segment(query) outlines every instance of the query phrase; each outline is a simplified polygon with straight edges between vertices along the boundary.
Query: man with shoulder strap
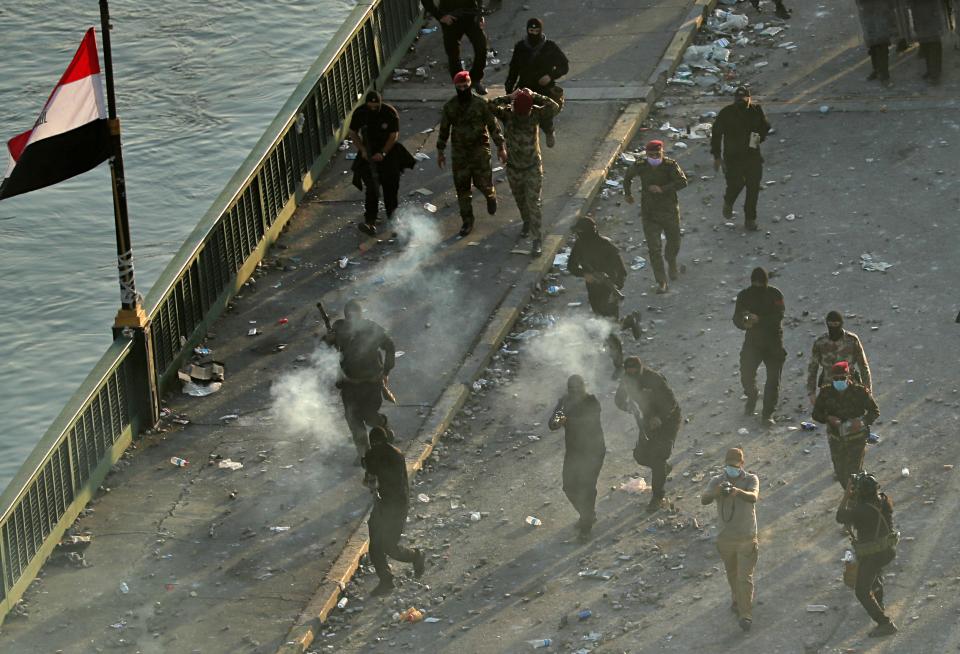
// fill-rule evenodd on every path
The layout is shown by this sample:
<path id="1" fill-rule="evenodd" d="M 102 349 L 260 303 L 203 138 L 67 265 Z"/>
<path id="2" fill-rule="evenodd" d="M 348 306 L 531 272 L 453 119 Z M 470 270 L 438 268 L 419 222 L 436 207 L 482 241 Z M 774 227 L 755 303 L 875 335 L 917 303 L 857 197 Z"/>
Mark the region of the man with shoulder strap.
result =
<path id="1" fill-rule="evenodd" d="M 569 63 L 567 58 L 555 42 L 545 37 L 542 19 L 534 17 L 528 20 L 526 26 L 526 37 L 515 44 L 504 88 L 508 94 L 519 88 L 527 88 L 536 93 L 549 97 L 558 104 L 557 113 L 562 109 L 564 97 L 562 90 L 555 81 L 569 72 Z M 540 124 L 546 136 L 546 146 L 552 148 L 555 144 L 553 114 L 543 119 Z"/>
<path id="2" fill-rule="evenodd" d="M 755 506 L 759 498 L 759 476 L 743 470 L 744 454 L 741 448 L 730 448 L 726 454 L 723 474 L 712 477 L 701 497 L 701 504 L 708 505 L 716 501 L 718 517 L 718 533 L 716 545 L 724 564 L 732 598 L 731 609 L 738 615 L 740 628 L 749 632 L 753 621 L 752 608 L 754 593 L 753 576 L 759 553 L 758 531 Z"/>
<path id="3" fill-rule="evenodd" d="M 855 585 L 855 595 L 877 626 L 869 632 L 869 637 L 882 637 L 896 634 L 898 629 L 884 610 L 883 568 L 895 558 L 899 533 L 894 530 L 892 517 L 893 503 L 881 490 L 875 475 L 861 472 L 848 479 L 844 496 L 836 514 L 837 522 L 846 525 L 855 532 L 854 545 L 857 563 L 857 573 Z"/>
<path id="4" fill-rule="evenodd" d="M 344 307 L 344 318 L 334 322 L 331 329 L 324 337 L 324 341 L 333 346 L 341 353 L 340 372 L 337 383 L 340 390 L 347 424 L 350 430 L 357 452 L 356 465 L 360 465 L 361 460 L 369 448 L 367 429 L 373 427 L 387 427 L 387 416 L 379 412 L 383 400 L 384 382 L 395 365 L 395 345 L 385 330 L 377 323 L 364 318 L 361 304 L 355 300 L 349 300 Z"/>
<path id="5" fill-rule="evenodd" d="M 832 382 L 821 387 L 814 404 L 812 416 L 815 421 L 827 424 L 828 442 L 837 482 L 844 488 L 852 474 L 862 471 L 866 446 L 871 424 L 879 417 L 879 409 L 872 395 L 863 387 L 850 379 L 849 366 L 846 361 L 840 361 L 831 368 Z"/>

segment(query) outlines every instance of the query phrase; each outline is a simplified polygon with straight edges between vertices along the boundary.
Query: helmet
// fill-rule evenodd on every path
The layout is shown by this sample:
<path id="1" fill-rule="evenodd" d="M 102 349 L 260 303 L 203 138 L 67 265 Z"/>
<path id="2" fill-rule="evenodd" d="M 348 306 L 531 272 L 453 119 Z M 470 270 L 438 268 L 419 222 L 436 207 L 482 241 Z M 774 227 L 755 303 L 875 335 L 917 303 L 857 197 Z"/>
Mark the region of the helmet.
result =
<path id="1" fill-rule="evenodd" d="M 873 474 L 862 471 L 853 475 L 854 488 L 859 496 L 871 497 L 876 495 L 879 491 L 880 486 L 878 480 Z"/>

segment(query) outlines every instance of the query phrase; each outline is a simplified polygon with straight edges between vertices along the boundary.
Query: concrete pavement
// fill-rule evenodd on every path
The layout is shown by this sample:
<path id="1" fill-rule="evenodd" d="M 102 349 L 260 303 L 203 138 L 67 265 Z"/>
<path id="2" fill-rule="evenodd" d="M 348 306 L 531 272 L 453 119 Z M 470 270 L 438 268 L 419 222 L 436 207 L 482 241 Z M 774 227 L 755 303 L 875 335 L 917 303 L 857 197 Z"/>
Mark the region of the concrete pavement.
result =
<path id="1" fill-rule="evenodd" d="M 675 510 L 645 516 L 648 494 L 632 495 L 619 487 L 641 473 L 630 457 L 636 434 L 632 418 L 614 409 L 608 360 L 594 347 L 582 283 L 558 272 L 548 279 L 568 289 L 558 297 L 536 293 L 502 351 L 483 374 L 486 384 L 470 398 L 413 490 L 431 499 L 415 505 L 406 537 L 438 554 L 423 580 L 430 588 L 409 584 L 387 600 L 369 599 L 370 571 L 347 588 L 348 608 L 335 614 L 316 652 L 525 652 L 534 639 L 552 638 L 551 652 L 649 652 L 918 653 L 955 651 L 960 644 L 954 597 L 960 576 L 955 515 L 960 495 L 956 472 L 960 451 L 953 436 L 960 424 L 960 398 L 953 361 L 957 340 L 955 281 L 960 277 L 955 220 L 960 199 L 955 162 L 960 151 L 958 52 L 945 48 L 946 79 L 939 89 L 925 85 L 915 48 L 893 60 L 893 90 L 868 82 L 853 1 L 807 8 L 793 2 L 795 15 L 781 38 L 765 39 L 748 30 L 750 45 L 734 47 L 735 81 L 749 82 L 776 130 L 763 147 L 766 160 L 758 233 L 745 233 L 738 220 L 728 227 L 720 215 L 723 183 L 713 171 L 707 143 L 659 127 L 692 125 L 730 101 L 697 89 L 671 88 L 632 147 L 654 136 L 664 139 L 693 182 L 680 196 L 686 231 L 681 256 L 689 271 L 664 297 L 652 294 L 649 268 L 630 271 L 625 308 L 644 312 L 644 339 L 627 347 L 665 375 L 676 391 L 687 420 L 677 441 L 668 493 Z M 798 422 L 810 419 L 804 384 L 810 348 L 830 308 L 846 314 L 846 328 L 859 334 L 870 358 L 881 419 L 874 429 L 883 440 L 867 450 L 866 467 L 876 473 L 895 503 L 894 519 L 903 536 L 896 560 L 886 570 L 886 602 L 901 634 L 880 641 L 865 637 L 872 624 L 841 578 L 840 556 L 850 543 L 833 518 L 841 491 L 832 478 L 824 431 L 802 432 Z M 713 540 L 719 520 L 713 507 L 700 507 L 699 494 L 732 445 L 745 447 L 748 467 L 761 477 L 761 547 L 753 630 L 743 635 L 728 609 L 729 593 Z M 756 265 L 766 266 L 786 296 L 785 343 L 788 352 L 776 429 L 743 416 L 736 361 L 743 335 L 731 324 L 734 297 Z M 562 435 L 545 429 L 549 413 L 573 372 L 584 374 L 602 403 L 607 446 L 594 540 L 585 546 L 575 542 L 575 514 L 560 489 Z M 646 254 L 635 208 L 613 191 L 590 207 L 605 233 L 622 245 L 627 264 Z M 413 605 L 434 621 L 400 624 L 394 614 Z M 860 256 L 866 253 L 894 265 L 885 273 L 865 271 Z M 559 622 L 584 607 L 593 612 L 586 621 Z M 526 514 L 544 521 L 537 529 L 524 524 Z M 826 613 L 806 612 L 807 604 L 827 605 Z M 770 25 L 743 4 L 739 11 Z"/>
<path id="2" fill-rule="evenodd" d="M 430 188 L 429 201 L 440 208 L 435 219 L 418 210 L 426 198 L 410 196 L 411 223 L 428 227 L 411 235 L 412 247 L 383 243 L 362 254 L 354 222 L 360 215 L 359 196 L 343 172 L 349 165 L 339 156 L 260 271 L 236 299 L 233 310 L 218 323 L 207 344 L 228 367 L 224 390 L 206 398 L 170 397 L 171 418 L 190 420 L 188 426 L 168 421 L 160 432 L 144 439 L 105 484 L 104 491 L 75 529 L 94 534 L 84 569 L 49 564 L 25 601 L 26 620 L 9 619 L 0 638 L 3 649 L 78 652 L 130 647 L 137 651 L 269 651 L 276 648 L 319 586 L 367 507 L 342 423 L 337 405 L 322 388 L 309 398 L 295 392 L 330 373 L 330 360 L 313 358 L 319 319 L 312 305 L 319 298 L 338 309 L 350 295 L 366 298 L 371 316 L 388 326 L 403 353 L 392 380 L 404 406 L 388 412 L 402 439 L 415 451 L 414 434 L 422 434 L 466 354 L 489 338 L 485 325 L 517 281 L 538 271 L 527 256 L 514 254 L 519 223 L 505 184 L 501 183 L 501 210 L 494 219 L 479 214 L 478 229 L 466 240 L 453 238 L 459 224 L 448 171 L 438 171 L 430 160 L 403 178 L 402 189 Z M 493 45 L 505 60 L 529 12 L 545 16 L 548 32 L 571 57 L 570 102 L 560 118 L 558 147 L 546 154 L 545 216 L 571 220 L 565 212 L 579 184 L 602 181 L 603 170 L 592 168 L 598 148 L 617 148 L 606 140 L 624 106 L 642 94 L 677 29 L 690 14 L 693 1 L 617 2 L 584 9 L 576 2 L 532 2 L 527 10 L 505 9 L 489 20 Z M 439 101 L 448 85 L 442 65 L 434 65 L 428 82 L 410 82 L 397 88 L 406 145 L 434 156 L 433 136 L 425 131 L 436 126 Z M 408 67 L 443 61 L 437 33 L 421 41 Z M 243 462 L 244 469 L 234 472 L 217 466 L 225 458 Z M 171 455 L 190 459 L 187 469 L 169 465 Z M 346 254 L 357 264 L 341 269 L 335 261 Z M 416 84 L 427 102 L 407 98 Z M 503 69 L 490 73 L 494 83 L 506 73 Z M 261 334 L 247 337 L 253 325 Z"/>

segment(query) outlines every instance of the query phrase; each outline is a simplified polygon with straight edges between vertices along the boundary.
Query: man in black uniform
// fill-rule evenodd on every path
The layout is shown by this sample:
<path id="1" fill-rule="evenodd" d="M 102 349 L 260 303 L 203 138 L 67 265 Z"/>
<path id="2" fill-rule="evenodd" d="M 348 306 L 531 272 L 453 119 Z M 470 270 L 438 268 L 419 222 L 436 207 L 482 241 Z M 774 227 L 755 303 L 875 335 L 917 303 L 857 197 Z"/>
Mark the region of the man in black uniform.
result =
<path id="1" fill-rule="evenodd" d="M 744 210 L 746 230 L 757 231 L 757 205 L 762 173 L 763 160 L 759 148 L 770 130 L 770 126 L 760 105 L 751 102 L 750 90 L 741 86 L 736 89 L 734 103 L 725 107 L 719 113 L 712 128 L 711 149 L 714 160 L 714 168 L 718 171 L 723 168 L 726 180 L 726 188 L 722 215 L 729 220 L 733 215 L 733 205 L 742 190 L 746 187 Z"/>
<path id="2" fill-rule="evenodd" d="M 576 526 L 581 540 L 587 540 L 596 518 L 595 507 L 597 492 L 597 481 L 605 456 L 605 443 L 601 420 L 601 404 L 595 396 L 587 393 L 583 378 L 579 375 L 571 375 L 567 382 L 567 394 L 560 399 L 552 415 L 549 425 L 550 430 L 554 431 L 563 427 L 565 431 L 565 448 L 562 473 L 563 491 L 580 516 Z"/>
<path id="3" fill-rule="evenodd" d="M 644 366 L 639 357 L 631 356 L 624 360 L 624 374 L 615 396 L 615 404 L 620 410 L 632 413 L 636 419 L 639 430 L 638 442 L 634 450 L 634 457 L 638 464 L 651 468 L 653 495 L 647 509 L 650 513 L 666 506 L 665 489 L 666 478 L 673 466 L 668 461 L 682 421 L 680 409 L 674 394 L 661 374 Z"/>
<path id="4" fill-rule="evenodd" d="M 470 71 L 471 85 L 478 94 L 485 96 L 487 92 L 482 82 L 487 56 L 488 41 L 484 30 L 485 24 L 481 0 L 421 0 L 425 10 L 441 23 L 444 48 L 448 58 L 448 65 L 451 78 L 462 69 L 460 40 L 466 35 L 474 50 L 474 58 Z"/>
<path id="5" fill-rule="evenodd" d="M 323 339 L 341 352 L 340 373 L 337 384 L 341 391 L 346 421 L 350 430 L 358 454 L 355 464 L 359 464 L 369 447 L 367 432 L 368 427 L 387 427 L 387 417 L 378 411 L 382 404 L 385 381 L 395 364 L 395 345 L 381 325 L 362 317 L 362 306 L 355 300 L 349 300 L 344 307 L 344 318 L 333 322 L 331 331 Z"/>
<path id="6" fill-rule="evenodd" d="M 766 367 L 766 379 L 763 397 L 762 420 L 768 426 L 774 426 L 773 413 L 778 402 L 781 374 L 786 355 L 783 343 L 782 321 L 785 310 L 784 298 L 780 290 L 768 284 L 768 273 L 760 266 L 751 272 L 751 286 L 740 292 L 736 299 L 733 321 L 736 327 L 746 332 L 740 355 L 740 377 L 746 399 L 745 415 L 753 415 L 758 398 L 756 381 L 757 371 L 761 363 Z"/>
<path id="7" fill-rule="evenodd" d="M 849 365 L 846 361 L 839 361 L 831 367 L 832 382 L 821 387 L 815 401 L 812 416 L 815 421 L 827 424 L 828 440 L 836 480 L 844 487 L 852 474 L 862 471 L 866 447 L 871 425 L 879 416 L 879 409 L 872 395 L 862 386 L 851 379 Z"/>
<path id="8" fill-rule="evenodd" d="M 353 184 L 359 189 L 366 189 L 364 222 L 358 225 L 360 230 L 372 236 L 376 234 L 376 222 L 378 214 L 379 188 L 383 188 L 383 196 L 388 222 L 392 217 L 398 205 L 399 178 L 404 168 L 414 168 L 416 161 L 399 141 L 399 113 L 391 105 L 383 103 L 381 95 L 376 91 L 371 91 L 367 94 L 365 104 L 354 111 L 349 126 L 350 136 L 357 148 L 357 156 L 353 165 Z"/>
<path id="9" fill-rule="evenodd" d="M 836 514 L 837 522 L 852 527 L 856 534 L 853 544 L 857 562 L 857 573 L 855 587 L 856 596 L 869 615 L 878 624 L 869 633 L 869 637 L 881 637 L 895 634 L 899 629 L 885 613 L 884 603 L 883 570 L 896 556 L 896 545 L 899 540 L 899 532 L 895 531 L 892 519 L 893 503 L 880 489 L 878 481 L 873 474 L 862 472 L 849 478 L 846 491 Z"/>
<path id="10" fill-rule="evenodd" d="M 370 449 L 363 459 L 365 471 L 365 482 L 374 494 L 374 505 L 368 523 L 369 539 L 369 554 L 379 579 L 379 585 L 371 592 L 375 595 L 386 595 L 394 589 L 394 579 L 387 558 L 413 564 L 415 578 L 421 578 L 425 567 L 425 556 L 422 550 L 403 547 L 399 543 L 407 517 L 409 487 L 405 459 L 400 450 L 390 444 L 387 431 L 381 427 L 374 427 L 369 434 Z"/>
<path id="11" fill-rule="evenodd" d="M 563 90 L 555 84 L 557 79 L 567 74 L 569 67 L 567 58 L 555 42 L 547 39 L 543 31 L 543 21 L 538 18 L 530 18 L 526 24 L 527 37 L 515 44 L 505 84 L 506 93 L 511 94 L 515 88 L 526 88 L 552 99 L 563 109 Z M 546 136 L 546 147 L 554 147 L 555 141 L 553 115 L 541 121 L 541 126 Z"/>
<path id="12" fill-rule="evenodd" d="M 577 237 L 568 260 L 568 272 L 572 275 L 585 278 L 589 302 L 594 313 L 617 323 L 620 329 L 630 329 L 637 341 L 641 335 L 639 310 L 633 312 L 620 322 L 620 303 L 624 297 L 622 291 L 626 278 L 626 270 L 617 248 L 608 238 L 599 235 L 595 221 L 588 216 L 578 220 L 573 229 Z M 623 347 L 615 328 L 607 338 L 607 347 L 614 364 L 614 377 L 619 376 L 623 359 Z"/>

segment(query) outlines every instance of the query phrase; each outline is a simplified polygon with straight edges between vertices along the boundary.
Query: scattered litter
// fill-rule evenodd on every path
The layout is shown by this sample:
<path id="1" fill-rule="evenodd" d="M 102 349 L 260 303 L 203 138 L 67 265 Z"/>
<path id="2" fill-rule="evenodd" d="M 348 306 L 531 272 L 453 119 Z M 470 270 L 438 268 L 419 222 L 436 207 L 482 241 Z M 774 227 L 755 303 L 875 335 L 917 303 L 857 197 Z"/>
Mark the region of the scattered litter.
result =
<path id="1" fill-rule="evenodd" d="M 274 533 L 280 533 L 285 532 L 290 530 L 292 528 L 289 526 L 272 526 L 274 527 L 270 527 L 270 531 Z"/>
<path id="2" fill-rule="evenodd" d="M 565 249 L 557 253 L 554 257 L 553 265 L 564 269 L 567 267 L 570 254 L 570 248 L 565 248 Z"/>
<path id="3" fill-rule="evenodd" d="M 348 597 L 344 596 L 338 601 L 337 606 L 340 609 L 345 609 L 349 601 Z"/>
<path id="4" fill-rule="evenodd" d="M 692 80 L 688 79 L 684 79 L 676 77 L 672 77 L 667 80 L 668 85 L 669 84 L 688 86 L 694 86 L 697 84 Z"/>
<path id="5" fill-rule="evenodd" d="M 619 490 L 627 492 L 631 494 L 638 494 L 644 492 L 648 489 L 647 483 L 643 477 L 637 477 L 620 484 Z"/>
<path id="6" fill-rule="evenodd" d="M 349 152 L 345 155 L 345 159 L 349 161 L 350 160 L 356 160 L 357 156 L 357 152 Z"/>
<path id="7" fill-rule="evenodd" d="M 821 105 L 819 108 L 820 113 L 824 114 L 828 113 L 830 109 L 829 105 Z"/>
<path id="8" fill-rule="evenodd" d="M 561 285 L 551 285 L 546 288 L 546 294 L 550 296 L 556 296 L 563 292 L 566 289 Z"/>
<path id="9" fill-rule="evenodd" d="M 745 29 L 749 23 L 749 18 L 745 15 L 730 13 L 726 13 L 722 20 L 711 28 L 717 32 L 731 32 Z"/>
<path id="10" fill-rule="evenodd" d="M 418 194 L 424 196 L 429 196 L 433 194 L 433 193 L 430 189 L 424 188 L 419 188 L 414 191 L 415 194 Z"/>
<path id="11" fill-rule="evenodd" d="M 517 335 L 511 336 L 514 340 L 518 340 L 522 341 L 529 340 L 536 337 L 540 335 L 541 331 L 534 329 L 529 329 L 524 331 Z"/>
<path id="12" fill-rule="evenodd" d="M 289 320 L 287 317 L 283 317 L 279 319 L 278 318 L 277 324 L 280 325 L 284 325 L 288 324 Z"/>
<path id="13" fill-rule="evenodd" d="M 426 67 L 421 66 L 416 68 L 414 73 L 416 77 L 425 78 L 429 77 L 427 72 Z"/>
<path id="14" fill-rule="evenodd" d="M 220 417 L 219 420 L 225 422 L 229 422 L 239 420 L 240 416 L 239 414 L 235 413 L 233 414 L 226 414 Z"/>
<path id="15" fill-rule="evenodd" d="M 398 358 L 403 356 L 407 353 L 405 351 L 399 350 L 395 352 L 395 358 Z"/>
<path id="16" fill-rule="evenodd" d="M 238 470 L 243 468 L 243 463 L 226 458 L 218 462 L 218 468 L 223 469 L 228 469 L 234 471 Z"/>
<path id="17" fill-rule="evenodd" d="M 619 160 L 623 163 L 633 164 L 637 160 L 635 155 L 631 153 L 621 153 L 619 156 Z"/>
<path id="18" fill-rule="evenodd" d="M 610 187 L 619 189 L 623 186 L 621 181 L 612 179 L 607 179 L 605 182 L 606 185 Z"/>
<path id="19" fill-rule="evenodd" d="M 119 586 L 119 589 L 122 594 L 127 594 L 130 592 L 130 588 L 126 582 L 121 582 Z"/>
<path id="20" fill-rule="evenodd" d="M 421 493 L 417 495 L 417 497 L 418 501 L 422 503 L 428 503 L 430 502 L 430 498 L 427 494 Z"/>
<path id="21" fill-rule="evenodd" d="M 683 56 L 683 61 L 691 66 L 697 67 L 701 67 L 708 62 L 727 62 L 732 52 L 726 47 L 729 43 L 726 39 L 722 39 L 714 44 L 697 46 L 696 44 L 688 47 Z M 723 46 L 719 42 L 724 41 Z"/>
<path id="22" fill-rule="evenodd" d="M 880 443 L 881 439 L 879 435 L 874 432 L 869 432 L 867 439 L 867 443 L 875 445 Z"/>
<path id="23" fill-rule="evenodd" d="M 828 606 L 820 604 L 811 604 L 806 606 L 806 612 L 816 613 L 820 613 L 828 611 Z"/>
<path id="24" fill-rule="evenodd" d="M 906 478 L 910 476 L 910 471 L 908 467 L 903 467 L 901 470 L 901 477 Z"/>
<path id="25" fill-rule="evenodd" d="M 590 570 L 583 570 L 577 573 L 580 578 L 592 578 L 607 581 L 613 578 L 613 574 L 608 571 L 601 571 L 597 569 Z"/>
<path id="26" fill-rule="evenodd" d="M 744 427 L 742 427 L 737 430 L 738 435 L 744 435 L 742 436 L 749 435 L 749 432 L 750 433 L 748 429 Z"/>
<path id="27" fill-rule="evenodd" d="M 759 32 L 759 35 L 766 36 L 776 36 L 784 31 L 783 27 L 776 26 L 772 26 L 766 28 Z"/>
<path id="28" fill-rule="evenodd" d="M 630 266 L 631 270 L 636 271 L 642 269 L 646 266 L 647 262 L 643 257 L 635 256 Z"/>
<path id="29" fill-rule="evenodd" d="M 873 255 L 869 253 L 865 253 L 860 256 L 862 269 L 866 271 L 875 271 L 884 272 L 894 266 L 892 264 L 874 259 Z"/>
<path id="30" fill-rule="evenodd" d="M 816 423 L 811 422 L 807 421 L 803 421 L 800 425 L 803 430 L 808 431 L 812 431 L 817 429 Z"/>
<path id="31" fill-rule="evenodd" d="M 414 158 L 419 161 L 429 160 L 431 158 L 426 153 L 418 151 L 414 154 Z"/>
<path id="32" fill-rule="evenodd" d="M 248 336 L 255 336 L 259 334 L 260 333 L 256 327 L 252 328 L 250 328 L 247 333 Z"/>
<path id="33" fill-rule="evenodd" d="M 492 169 L 492 172 L 497 173 L 495 172 L 500 172 L 504 170 L 504 167 L 502 166 L 497 166 Z"/>
<path id="34" fill-rule="evenodd" d="M 569 307 L 578 307 L 582 306 L 583 302 L 570 302 L 566 304 Z"/>
<path id="35" fill-rule="evenodd" d="M 436 206 L 430 203 L 426 203 L 423 205 L 425 210 L 431 213 L 436 213 L 438 209 Z"/>
<path id="36" fill-rule="evenodd" d="M 524 520 L 526 524 L 527 524 L 533 527 L 537 527 L 542 525 L 542 521 L 540 519 L 533 516 L 527 516 Z"/>
<path id="37" fill-rule="evenodd" d="M 206 347 L 199 346 L 194 348 L 194 353 L 200 356 L 206 356 L 211 354 L 212 350 Z"/>
<path id="38" fill-rule="evenodd" d="M 224 367 L 222 363 L 214 362 L 209 362 L 202 365 L 190 364 L 178 371 L 178 378 L 182 384 L 182 393 L 197 397 L 207 396 L 220 390 L 224 376 Z"/>
<path id="39" fill-rule="evenodd" d="M 548 648 L 552 645 L 552 639 L 546 638 L 541 639 L 531 640 L 526 642 L 531 645 L 533 649 Z"/>
<path id="40" fill-rule="evenodd" d="M 170 463 L 177 467 L 186 467 L 189 463 L 189 461 L 183 458 L 174 456 L 169 459 Z"/>
<path id="41" fill-rule="evenodd" d="M 421 610 L 411 607 L 398 614 L 397 620 L 405 622 L 414 623 L 422 621 L 424 619 L 424 615 Z"/>
<path id="42" fill-rule="evenodd" d="M 337 261 L 339 269 L 346 269 L 349 263 L 349 258 L 345 256 L 341 256 Z"/>
<path id="43" fill-rule="evenodd" d="M 438 623 L 441 621 L 440 618 L 435 617 L 431 616 L 432 617 L 428 617 L 424 618 L 423 622 L 432 624 L 434 623 Z"/>
<path id="44" fill-rule="evenodd" d="M 477 522 L 481 521 L 482 517 L 482 513 L 478 511 L 474 511 L 470 513 L 470 520 L 473 522 Z"/>
<path id="45" fill-rule="evenodd" d="M 432 128 L 427 128 L 421 131 L 420 133 L 423 134 L 428 134 L 433 132 L 434 130 L 434 128 L 430 127 Z"/>
<path id="46" fill-rule="evenodd" d="M 185 394 L 196 397 L 203 397 L 219 391 L 222 385 L 220 382 L 215 382 L 205 385 L 200 385 L 193 382 L 185 382 L 182 387 L 182 392 Z"/>
<path id="47" fill-rule="evenodd" d="M 421 28 L 420 30 L 420 34 L 423 35 L 428 35 L 438 31 L 438 26 L 430 26 L 432 27 Z"/>

